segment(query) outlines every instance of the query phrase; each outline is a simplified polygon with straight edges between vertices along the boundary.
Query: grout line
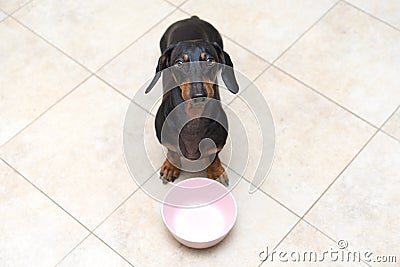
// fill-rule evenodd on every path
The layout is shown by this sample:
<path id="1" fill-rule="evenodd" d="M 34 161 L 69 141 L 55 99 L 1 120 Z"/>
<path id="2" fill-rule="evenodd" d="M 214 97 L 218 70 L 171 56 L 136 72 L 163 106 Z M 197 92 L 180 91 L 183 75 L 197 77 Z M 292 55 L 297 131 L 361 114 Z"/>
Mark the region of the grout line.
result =
<path id="1" fill-rule="evenodd" d="M 378 127 L 352 111 L 344 106 L 340 104 L 331 98 L 320 92 L 304 82 L 299 79 L 281 68 L 275 65 L 274 66 L 275 68 L 298 82 L 315 93 L 319 95 L 327 100 L 332 103 L 338 106 L 344 110 L 348 112 L 356 117 L 366 123 L 372 127 L 376 129 L 379 129 L 379 127 Z"/>
<path id="2" fill-rule="evenodd" d="M 302 220 L 301 217 L 295 224 L 285 235 L 275 246 L 273 249 L 274 250 L 276 250 L 290 234 L 297 226 L 298 225 L 299 225 Z"/>
<path id="3" fill-rule="evenodd" d="M 6 16 L 2 19 L 0 20 L 0 24 L 1 23 L 6 20 L 6 19 L 10 17 L 10 15 L 7 15 L 5 12 Z"/>
<path id="4" fill-rule="evenodd" d="M 308 28 L 307 28 L 305 32 L 304 32 L 287 48 L 275 59 L 273 61 L 271 64 L 273 65 L 289 50 L 301 39 L 324 18 L 327 17 L 325 16 L 336 7 L 340 1 L 340 0 L 336 2 L 328 9 L 328 10 L 323 13 L 321 17 L 317 20 Z"/>
<path id="5" fill-rule="evenodd" d="M 106 221 L 122 206 L 140 189 L 140 186 L 139 186 L 131 193 L 109 214 L 94 228 L 93 229 L 88 236 L 87 236 L 65 255 L 57 264 L 58 265 L 59 264 L 65 259 L 85 240 L 91 235 L 95 236 L 98 239 L 103 243 L 113 250 L 114 252 L 116 251 L 107 244 L 107 243 L 94 233 L 102 224 Z M 121 256 L 118 252 L 117 254 L 120 256 Z M 152 177 L 148 178 L 149 179 Z"/>
<path id="6" fill-rule="evenodd" d="M 155 117 L 155 115 L 154 115 L 143 107 L 138 103 L 129 97 L 121 91 L 120 90 L 116 88 L 108 82 L 96 74 L 93 74 L 93 75 L 111 88 L 122 96 L 129 100 L 129 101 L 133 103 L 141 109 L 147 113 L 149 113 L 149 115 Z"/>
<path id="7" fill-rule="evenodd" d="M 175 7 L 177 7 L 175 4 L 167 0 L 165 0 L 163 1 Z"/>
<path id="8" fill-rule="evenodd" d="M 0 8 L 0 12 L 4 13 L 4 15 L 5 15 L 3 19 L 0 20 L 0 23 L 4 21 L 9 17 L 11 16 L 6 12 Z"/>
<path id="9" fill-rule="evenodd" d="M 298 220 L 285 235 L 275 246 L 272 250 L 276 250 L 278 247 L 286 238 L 296 227 L 301 221 L 303 221 L 307 223 L 318 231 L 325 236 L 334 242 L 337 242 L 321 230 L 309 222 L 305 220 L 302 216 L 299 215 L 274 197 L 260 188 L 258 188 L 258 190 L 280 205 L 298 218 Z M 225 166 L 233 172 L 238 175 L 251 185 L 251 182 L 245 177 L 241 175 L 233 169 L 223 162 L 222 162 Z M 263 263 L 263 262 L 258 266 L 260 267 Z"/>
<path id="10" fill-rule="evenodd" d="M 300 222 L 303 222 L 307 224 L 321 234 L 334 243 L 337 244 L 337 241 L 324 232 L 314 225 L 308 221 L 303 218 L 300 218 L 296 223 L 285 235 L 272 250 L 276 250 L 290 234 L 296 228 Z M 361 261 L 368 266 L 372 267 L 371 265 L 366 262 L 362 260 Z M 261 262 L 261 264 L 257 267 L 259 267 L 265 262 Z"/>
<path id="11" fill-rule="evenodd" d="M 116 208 L 112 211 L 91 231 L 94 232 L 106 221 L 123 205 L 140 189 L 139 185 L 135 190 L 126 197 Z"/>
<path id="12" fill-rule="evenodd" d="M 73 58 L 61 49 L 54 44 L 49 41 L 42 36 L 38 33 L 30 28 L 26 25 L 16 18 L 12 16 L 10 16 L 13 20 L 35 35 L 52 47 L 54 48 L 68 58 L 83 68 L 90 73 L 93 74 L 93 72 L 87 67 L 75 59 Z"/>
<path id="13" fill-rule="evenodd" d="M 123 52 L 125 51 L 131 46 L 139 40 L 145 35 L 149 32 L 155 27 L 157 26 L 169 16 L 173 14 L 178 8 L 176 8 L 173 10 L 166 16 L 161 20 L 154 25 L 138 38 L 133 41 L 129 46 L 125 48 L 112 58 L 104 64 L 96 71 L 94 72 L 74 58 L 55 45 L 33 30 L 19 20 L 15 18 L 10 15 L 11 18 L 19 24 L 38 37 L 55 49 L 74 62 L 83 68 L 91 74 L 105 83 L 112 88 L 117 92 L 131 101 L 133 100 L 127 96 L 113 86 L 98 75 L 97 74 L 98 71 L 113 60 Z M 136 104 L 140 106 L 139 104 L 135 102 Z M 148 112 L 147 109 L 146 112 Z"/>
<path id="14" fill-rule="evenodd" d="M 90 75 L 76 86 L 69 92 L 54 103 L 43 112 L 39 116 L 35 118 L 19 131 L 13 136 L 4 143 L 0 145 L 0 149 L 2 147 L 13 139 L 38 119 L 46 113 L 63 99 L 71 93 L 78 87 L 86 81 L 93 76 L 99 79 L 105 83 L 118 93 L 129 100 L 133 102 L 148 113 L 144 108 L 120 91 L 113 86 L 102 78 L 97 75 L 96 72 L 93 72 L 88 68 L 78 61 L 73 58 L 61 49 L 30 28 L 26 25 L 11 15 L 8 15 L 5 19 L 9 17 L 36 36 L 71 60 L 77 64 L 90 73 Z M 177 10 L 177 8 L 172 11 L 165 17 L 155 25 L 152 27 L 132 43 L 131 42 L 130 46 L 136 42 L 157 25 L 159 24 L 170 15 Z M 116 57 L 122 53 L 122 51 L 119 53 L 109 61 L 105 64 L 99 68 L 99 70 L 102 68 Z M 28 4 L 34 0 L 32 0 L 25 4 Z M 19 10 L 18 8 L 14 13 Z M 124 51 L 128 48 L 127 46 Z M 22 8 L 23 6 L 19 7 Z M 153 116 L 155 115 L 150 114 Z"/>
<path id="15" fill-rule="evenodd" d="M 398 111 L 400 107 L 400 105 L 398 105 L 394 110 L 388 117 L 381 125 L 379 128 L 381 130 L 385 125 L 396 113 Z"/>
<path id="16" fill-rule="evenodd" d="M 0 8 L 0 12 L 1 10 L 5 15 L 6 13 L 6 17 L 4 17 L 1 21 L 0 19 L 0 23 L 2 22 L 13 15 L 21 9 L 29 4 L 35 0 L 30 0 L 28 1 L 10 13 L 7 12 Z"/>
<path id="17" fill-rule="evenodd" d="M 227 106 L 231 105 L 235 100 L 239 98 L 239 95 L 240 95 L 245 91 L 251 86 L 255 84 L 253 83 L 262 76 L 267 70 L 273 66 L 272 64 L 271 64 L 266 67 L 253 79 L 252 79 L 250 84 L 245 87 L 245 88 L 240 90 L 239 94 L 238 94 L 233 97 L 233 99 L 228 102 L 227 101 Z"/>
<path id="18" fill-rule="evenodd" d="M 321 230 L 313 224 L 311 223 L 307 220 L 303 218 L 302 217 L 302 222 L 306 223 L 307 224 L 311 227 L 313 228 L 326 237 L 330 240 L 336 243 L 337 243 L 337 241 Z"/>
<path id="19" fill-rule="evenodd" d="M 361 8 L 351 3 L 346 0 L 342 0 L 340 1 L 354 8 L 371 17 L 374 19 L 375 19 L 388 26 L 397 31 L 400 31 L 400 29 L 386 21 Z"/>
<path id="20" fill-rule="evenodd" d="M 260 56 L 260 55 L 244 46 L 233 39 L 227 35 L 223 33 L 220 33 L 223 37 L 229 40 L 246 51 L 255 56 L 259 59 L 265 62 L 266 63 L 270 64 L 272 63 Z M 188 15 L 188 16 L 192 16 L 193 15 L 180 7 L 177 9 L 184 13 Z"/>
<path id="21" fill-rule="evenodd" d="M 251 50 L 245 46 L 236 41 L 227 35 L 222 33 L 221 34 L 222 36 L 230 41 L 243 49 L 256 57 L 262 61 L 269 64 L 273 64 L 270 61 L 264 58 L 255 52 Z"/>
<path id="22" fill-rule="evenodd" d="M 70 213 L 66 210 L 59 204 L 49 196 L 42 190 L 33 183 L 28 179 L 8 162 L 2 158 L 0 158 L 0 160 L 6 164 L 6 165 L 12 169 L 20 176 L 26 181 L 30 184 L 41 193 L 49 200 L 54 204 L 57 206 L 67 214 L 79 224 L 86 230 L 89 232 L 91 232 L 89 228 L 87 227 Z"/>
<path id="23" fill-rule="evenodd" d="M 166 2 L 178 8 L 179 9 L 180 9 L 180 7 L 184 5 L 185 3 L 189 1 L 190 0 L 181 1 L 183 2 L 177 5 L 168 0 L 163 0 Z M 189 14 L 186 12 L 185 12 L 185 13 Z M 181 11 L 183 10 L 180 10 L 180 12 Z"/>
<path id="24" fill-rule="evenodd" d="M 178 8 L 178 10 L 188 15 L 188 16 L 192 16 L 190 15 L 192 14 L 181 8 L 182 5 L 181 4 Z"/>
<path id="25" fill-rule="evenodd" d="M 300 219 L 301 219 L 301 216 L 296 213 L 296 212 L 292 210 L 284 204 L 274 197 L 260 188 L 258 188 L 256 189 L 262 192 L 262 193 L 271 199 L 284 208 L 294 215 Z M 236 170 L 233 169 L 225 163 L 221 161 L 226 167 L 227 168 L 240 177 L 248 183 L 251 184 L 253 183 L 247 179 L 244 175 L 239 174 Z"/>
<path id="26" fill-rule="evenodd" d="M 366 147 L 376 135 L 379 131 L 379 129 L 377 129 L 374 133 L 361 148 L 346 165 L 343 169 L 330 184 L 322 193 L 314 202 L 307 211 L 303 214 L 302 219 L 306 217 L 306 216 L 316 204 L 325 194 L 333 185 L 341 176 L 348 168 L 359 155 Z"/>
<path id="27" fill-rule="evenodd" d="M 259 59 L 265 62 L 266 63 L 271 64 L 273 64 L 255 52 L 249 49 L 245 46 L 244 46 L 233 39 L 227 35 L 222 33 L 220 33 L 223 37 L 229 40 L 246 51 L 255 56 Z M 190 16 L 192 16 L 193 15 L 180 7 L 178 7 L 178 11 L 179 10 L 184 13 Z"/>
<path id="28" fill-rule="evenodd" d="M 334 243 L 337 244 L 337 241 L 331 237 L 327 234 L 325 233 L 317 227 L 309 222 L 303 218 L 301 218 L 289 231 L 285 236 L 273 249 L 274 250 L 275 250 L 283 243 L 284 239 L 286 239 L 289 235 L 297 226 L 300 222 L 303 222 L 307 224 L 315 230 L 321 234 Z M 372 267 L 372 266 L 365 262 L 366 261 L 360 260 L 368 266 Z M 263 262 L 259 265 L 260 266 L 261 266 Z"/>
<path id="29" fill-rule="evenodd" d="M 86 237 L 77 245 L 60 260 L 57 264 L 58 265 L 59 264 L 66 258 L 86 239 L 91 235 L 95 236 L 98 239 L 109 247 L 115 252 L 116 251 L 107 244 L 107 243 L 94 233 L 102 224 L 106 221 L 122 206 L 147 182 L 154 174 L 154 172 L 149 178 L 145 180 L 142 185 L 139 186 L 123 200 L 116 208 L 112 211 L 95 227 L 91 230 L 89 235 Z M 120 256 L 122 256 L 118 253 L 116 253 Z"/>
<path id="30" fill-rule="evenodd" d="M 379 128 L 380 131 L 385 134 L 389 137 L 390 137 L 399 142 L 400 142 L 400 140 L 396 137 L 386 131 L 382 129 L 391 118 L 396 114 L 400 107 L 400 104 L 391 114 L 382 124 Z"/>
<path id="31" fill-rule="evenodd" d="M 136 43 L 151 31 L 159 25 L 170 16 L 178 10 L 178 8 L 176 7 L 160 20 L 155 24 L 138 37 L 114 56 L 108 60 L 94 72 L 96 74 L 103 68 L 119 56 L 124 52 L 130 48 L 130 47 Z"/>
<path id="32" fill-rule="evenodd" d="M 301 217 L 291 228 L 278 243 L 274 247 L 272 250 L 275 250 L 286 238 L 293 230 L 301 221 Z M 262 261 L 258 266 L 259 267 L 263 265 L 266 261 Z"/>
<path id="33" fill-rule="evenodd" d="M 275 64 L 285 53 L 289 50 L 302 38 L 317 24 L 333 9 L 337 6 L 340 1 L 341 0 L 339 0 L 336 2 L 328 9 L 322 14 L 320 18 L 319 18 L 310 26 L 297 38 L 282 52 L 278 55 L 278 57 L 274 59 L 270 65 L 265 69 L 252 81 L 253 83 L 257 80 L 272 66 L 276 67 Z M 235 98 L 228 103 L 229 106 L 238 96 L 235 97 Z M 252 53 L 253 54 L 257 54 L 248 49 L 245 49 L 248 51 Z M 261 57 L 265 62 L 269 63 L 269 61 Z M 250 85 L 243 89 L 242 92 L 246 90 Z M 244 46 L 240 45 L 239 43 L 235 42 L 238 45 L 243 48 Z M 232 41 L 233 41 L 231 38 L 227 38 Z M 227 37 L 226 35 L 223 36 Z"/>
<path id="34" fill-rule="evenodd" d="M 91 233 L 90 233 L 86 236 L 79 242 L 66 254 L 53 266 L 57 266 L 67 258 L 70 254 L 86 240 L 89 239 L 87 238 L 93 234 Z"/>
<path id="35" fill-rule="evenodd" d="M 395 141 L 400 142 L 400 140 L 396 137 L 389 133 L 383 130 L 380 130 L 380 132 L 384 134 L 390 138 L 394 139 Z"/>
<path id="36" fill-rule="evenodd" d="M 297 226 L 300 222 L 304 222 L 308 224 L 323 235 L 332 241 L 336 243 L 336 240 L 335 240 L 318 228 L 311 223 L 306 220 L 281 202 L 275 198 L 271 195 L 260 188 L 257 189 L 267 196 L 286 209 L 291 213 L 297 217 L 299 218 L 299 219 L 284 236 L 275 246 L 272 250 L 276 250 L 279 246 L 290 234 Z M 225 166 L 235 173 L 240 176 L 247 182 L 251 184 L 251 182 L 245 177 L 239 174 L 234 170 L 227 165 L 228 164 L 223 163 Z M 263 263 L 263 262 L 258 266 L 260 267 Z M 366 262 L 367 266 L 371 266 L 367 264 Z"/>
<path id="37" fill-rule="evenodd" d="M 30 0 L 28 1 L 13 11 L 8 15 L 12 16 L 16 13 L 21 9 L 28 5 L 35 0 Z"/>
<path id="38" fill-rule="evenodd" d="M 112 247 L 102 239 L 94 233 L 91 234 L 95 237 L 105 245 L 109 248 L 115 253 L 121 257 L 123 259 L 130 265 L 134 267 L 134 265 L 128 260 Z"/>
<path id="39" fill-rule="evenodd" d="M 0 12 L 4 13 L 5 17 L 4 18 L 0 20 L 0 23 L 4 21 L 9 17 L 12 16 L 6 12 L 6 11 L 1 8 L 0 7 Z"/>
<path id="40" fill-rule="evenodd" d="M 257 54 L 234 40 L 228 36 L 222 33 L 223 36 L 236 44 L 250 53 L 257 56 L 259 58 L 270 65 L 268 66 L 259 74 L 252 80 L 252 83 L 256 82 L 270 67 L 274 67 L 287 75 L 326 99 L 352 114 L 369 125 L 376 129 L 379 128 L 378 127 L 360 116 L 347 108 L 343 106 L 329 97 L 310 86 L 279 67 L 275 63 L 289 50 L 317 24 L 332 10 L 341 2 L 348 2 L 344 0 L 339 0 L 333 4 L 328 10 L 323 13 L 321 17 L 317 20 L 304 32 L 292 43 L 275 59 L 271 63 L 267 60 Z M 227 103 L 228 106 L 232 104 L 239 96 L 235 96 L 232 100 Z M 250 87 L 251 84 L 241 90 L 240 94 Z M 179 7 L 178 9 L 185 13 L 190 15 L 190 13 L 184 10 Z"/>
<path id="41" fill-rule="evenodd" d="M 331 237 L 327 234 L 325 233 L 317 227 L 305 219 L 303 217 L 302 222 L 303 222 L 307 224 L 311 227 L 313 228 L 321 234 L 327 238 L 332 241 L 333 241 L 336 245 L 338 241 Z M 363 260 L 360 260 L 368 266 L 372 267 L 372 266 Z"/>
<path id="42" fill-rule="evenodd" d="M 26 181 L 30 184 L 41 193 L 49 200 L 63 211 L 73 219 L 91 234 L 95 236 L 105 244 L 129 264 L 133 266 L 128 260 L 110 246 L 107 244 L 95 234 L 86 226 L 75 217 L 69 212 L 66 210 L 59 204 L 48 195 L 46 193 L 33 183 L 15 168 L 9 163 L 7 161 L 0 157 L 1 162 L 2 161 L 15 172 Z M 72 252 L 71 250 L 70 253 Z"/>
<path id="43" fill-rule="evenodd" d="M 52 46 L 68 57 L 76 63 L 80 65 L 92 74 L 85 79 L 64 96 L 51 106 L 49 108 L 21 130 L 3 145 L 4 145 L 29 126 L 64 98 L 74 91 L 74 90 L 91 77 L 94 76 L 101 80 L 117 92 L 137 105 L 151 115 L 153 115 L 119 90 L 95 74 L 101 69 L 112 61 L 159 24 L 177 10 L 179 10 L 187 14 L 189 13 L 179 8 L 188 1 L 186 0 L 178 6 L 165 17 L 154 25 L 148 30 L 116 55 L 105 63 L 96 71 L 94 73 L 77 61 L 52 44 L 29 28 L 11 15 L 24 6 L 22 6 L 10 15 L 4 18 L 1 22 L 10 17 Z M 281 243 L 298 224 L 300 221 L 304 221 L 313 227 L 327 237 L 332 240 L 331 238 L 307 221 L 303 219 L 306 215 L 328 190 L 359 154 L 378 132 L 377 130 L 367 142 L 322 194 L 306 212 L 302 217 L 298 215 L 269 194 L 260 189 L 259 190 L 285 208 L 296 216 L 300 218 L 280 242 L 276 245 L 274 249 L 280 245 Z M 226 35 L 222 35 L 250 53 L 256 56 L 267 63 L 272 64 L 265 68 L 262 72 L 253 79 L 253 83 L 255 81 L 263 74 L 285 53 L 301 38 L 317 23 L 334 7 L 341 1 L 338 1 L 316 22 L 271 63 L 250 50 L 244 47 Z M 79 223 L 88 230 L 85 226 L 43 192 L 27 179 L 8 163 L 2 159 L 1 160 L 3 161 L 26 180 Z M 325 96 L 309 86 L 298 80 L 298 79 L 283 71 L 285 73 L 296 80 L 300 82 L 307 87 L 353 114 L 361 119 L 375 128 L 377 127 L 348 110 L 329 98 Z M 67 256 L 86 239 L 92 234 L 130 264 L 133 265 L 100 238 L 89 230 L 90 234 L 85 237 L 82 241 L 63 258 L 60 262 Z M 142 187 L 140 186 L 133 191 L 126 199 L 97 226 L 92 230 L 94 231 L 101 225 L 136 192 Z M 350 4 L 346 1 L 343 1 L 393 28 L 399 30 L 395 27 L 380 19 Z M 384 125 L 391 117 L 391 115 L 382 125 L 379 129 L 381 129 Z M 152 176 L 150 176 L 142 185 L 146 183 Z M 228 105 L 232 103 L 236 99 L 233 99 Z M 170 1 L 164 0 L 167 2 L 173 5 Z M 248 182 L 249 182 L 244 176 L 243 178 Z M 34 0 L 30 0 L 27 4 Z M 282 70 L 275 66 L 277 69 Z M 230 168 L 232 171 L 237 172 Z M 382 130 L 384 133 L 388 134 Z"/>
<path id="44" fill-rule="evenodd" d="M 57 100 L 31 121 L 21 129 L 4 143 L 0 145 L 0 148 L 4 147 L 7 144 L 16 137 L 20 134 L 31 125 L 44 115 L 56 105 L 72 93 L 79 87 L 84 83 L 90 78 L 94 75 L 92 74 L 89 75 L 89 76 L 84 79 L 75 86 L 68 92 L 63 96 Z"/>

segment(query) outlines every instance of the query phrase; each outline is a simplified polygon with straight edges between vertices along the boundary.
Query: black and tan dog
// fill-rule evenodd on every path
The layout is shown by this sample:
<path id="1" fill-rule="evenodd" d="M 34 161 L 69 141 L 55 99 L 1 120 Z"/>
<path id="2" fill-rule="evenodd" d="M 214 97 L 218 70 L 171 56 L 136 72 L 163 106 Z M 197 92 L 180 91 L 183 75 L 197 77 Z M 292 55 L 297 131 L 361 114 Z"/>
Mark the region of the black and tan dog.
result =
<path id="1" fill-rule="evenodd" d="M 156 133 L 159 142 L 168 149 L 167 158 L 160 170 L 160 175 L 164 182 L 173 181 L 180 175 L 180 162 L 182 156 L 190 160 L 196 160 L 200 158 L 207 158 L 211 161 L 207 169 L 208 178 L 216 179 L 226 185 L 228 181 L 225 170 L 221 164 L 218 154 L 225 144 L 228 133 L 227 117 L 221 105 L 219 90 L 217 83 L 217 74 L 221 69 L 221 76 L 228 90 L 235 94 L 238 92 L 239 88 L 234 74 L 232 61 L 227 53 L 223 49 L 223 44 L 221 36 L 217 30 L 209 23 L 195 16 L 176 22 L 169 27 L 161 38 L 160 45 L 162 54 L 159 59 L 154 78 L 146 90 L 147 94 L 154 86 L 160 77 L 163 70 L 163 98 L 162 103 L 158 110 L 155 123 Z M 188 121 L 183 128 L 179 128 L 173 120 L 167 118 L 174 109 L 180 105 L 184 107 L 177 114 Z M 199 152 L 199 143 L 206 138 L 211 139 L 215 144 L 211 149 Z M 208 116 L 202 116 L 205 112 Z"/>

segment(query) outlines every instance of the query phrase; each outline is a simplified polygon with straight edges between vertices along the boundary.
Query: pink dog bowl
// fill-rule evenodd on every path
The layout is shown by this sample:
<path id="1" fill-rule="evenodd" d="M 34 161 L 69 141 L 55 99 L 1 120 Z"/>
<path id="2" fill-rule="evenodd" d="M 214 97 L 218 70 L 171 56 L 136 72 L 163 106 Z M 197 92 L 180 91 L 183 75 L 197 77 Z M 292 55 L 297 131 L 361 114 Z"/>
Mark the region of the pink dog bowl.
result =
<path id="1" fill-rule="evenodd" d="M 237 206 L 232 194 L 220 183 L 210 179 L 204 178 L 192 178 L 177 183 L 174 187 L 169 190 L 164 199 L 161 209 L 163 220 L 165 224 L 174 237 L 181 243 L 189 247 L 196 248 L 205 248 L 213 246 L 222 241 L 232 228 L 236 220 L 237 214 Z"/>

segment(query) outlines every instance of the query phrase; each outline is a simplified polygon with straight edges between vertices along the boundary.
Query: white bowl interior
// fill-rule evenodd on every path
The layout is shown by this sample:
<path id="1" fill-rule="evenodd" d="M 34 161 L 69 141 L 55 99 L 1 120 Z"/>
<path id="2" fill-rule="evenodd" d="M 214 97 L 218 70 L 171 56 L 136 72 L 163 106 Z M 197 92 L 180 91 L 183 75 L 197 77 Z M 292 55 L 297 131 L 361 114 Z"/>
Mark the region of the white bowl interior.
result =
<path id="1" fill-rule="evenodd" d="M 227 234 L 233 226 L 236 219 L 237 211 L 236 203 L 231 193 L 222 185 L 218 182 L 205 178 L 192 178 L 180 182 L 167 193 L 162 208 L 162 213 L 164 221 L 167 227 L 176 238 L 195 243 L 204 243 L 219 239 Z"/>

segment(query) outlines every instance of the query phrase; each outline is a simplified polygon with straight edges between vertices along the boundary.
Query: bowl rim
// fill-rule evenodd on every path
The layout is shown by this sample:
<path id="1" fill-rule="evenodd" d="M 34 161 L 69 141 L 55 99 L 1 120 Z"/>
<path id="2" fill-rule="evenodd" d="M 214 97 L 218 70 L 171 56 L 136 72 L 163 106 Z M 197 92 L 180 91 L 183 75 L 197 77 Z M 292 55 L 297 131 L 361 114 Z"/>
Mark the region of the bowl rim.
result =
<path id="1" fill-rule="evenodd" d="M 219 182 L 212 179 L 201 177 L 195 177 L 193 178 L 189 178 L 181 181 L 171 188 L 168 191 L 165 195 L 161 204 L 161 212 L 163 221 L 165 225 L 172 234 L 182 240 L 193 243 L 207 243 L 215 241 L 224 237 L 228 234 L 233 227 L 236 221 L 237 217 L 237 204 L 232 192 Z M 214 201 L 210 202 L 209 204 L 219 201 L 223 198 L 227 196 L 228 196 L 233 200 L 234 208 L 234 214 L 233 219 L 227 230 L 223 232 L 223 234 L 216 238 L 211 240 L 204 241 L 200 241 L 188 240 L 178 235 L 174 230 L 170 228 L 169 224 L 166 221 L 164 213 L 164 206 L 169 206 L 175 208 L 180 208 L 177 206 L 169 205 L 164 202 L 166 198 L 174 188 L 180 184 L 188 181 L 189 180 L 204 180 L 211 181 L 211 183 L 217 184 L 223 188 L 228 192 L 222 196 Z"/>

